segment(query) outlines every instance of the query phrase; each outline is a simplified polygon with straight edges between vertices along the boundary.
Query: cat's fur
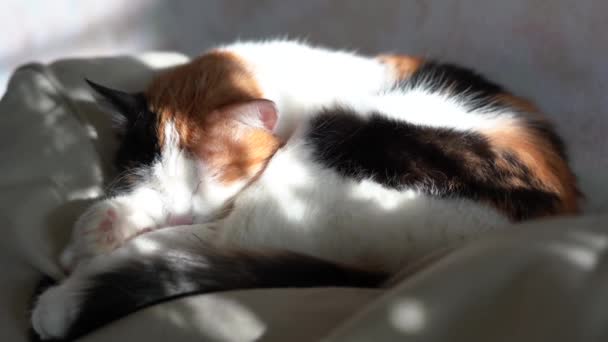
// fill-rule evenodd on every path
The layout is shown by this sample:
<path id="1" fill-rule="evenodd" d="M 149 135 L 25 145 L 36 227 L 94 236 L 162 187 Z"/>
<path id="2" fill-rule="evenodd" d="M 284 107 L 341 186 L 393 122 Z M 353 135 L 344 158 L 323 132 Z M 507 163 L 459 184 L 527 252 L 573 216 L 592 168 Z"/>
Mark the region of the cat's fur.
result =
<path id="1" fill-rule="evenodd" d="M 261 43 L 239 43 L 219 48 L 157 77 L 143 94 L 132 95 L 91 84 L 123 113 L 124 140 L 117 157 L 126 175 L 127 190 L 94 205 L 77 221 L 72 242 L 62 257 L 63 265 L 75 271 L 61 284 L 46 291 L 38 300 L 31 319 L 35 329 L 43 338 L 74 337 L 108 321 L 160 300 L 190 293 L 254 287 L 336 285 L 375 286 L 405 264 L 433 250 L 521 220 L 578 212 L 578 192 L 559 138 L 534 105 L 515 96 L 465 68 L 391 54 L 374 58 L 316 48 L 294 42 L 277 41 Z M 195 225 L 161 230 L 134 237 L 166 226 Z"/>

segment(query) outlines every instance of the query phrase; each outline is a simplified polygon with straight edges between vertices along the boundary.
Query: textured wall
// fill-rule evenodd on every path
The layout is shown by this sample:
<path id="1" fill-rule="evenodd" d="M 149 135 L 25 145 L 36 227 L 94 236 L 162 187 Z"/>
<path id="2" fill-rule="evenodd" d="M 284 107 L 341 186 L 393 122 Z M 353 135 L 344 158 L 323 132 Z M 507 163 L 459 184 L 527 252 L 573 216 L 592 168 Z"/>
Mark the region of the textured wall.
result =
<path id="1" fill-rule="evenodd" d="M 343 48 L 354 48 L 367 53 L 390 50 L 441 58 L 475 67 L 518 93 L 533 98 L 557 122 L 559 130 L 566 137 L 577 172 L 582 176 L 581 182 L 590 199 L 587 206 L 590 210 L 608 209 L 608 189 L 604 174 L 607 167 L 608 100 L 605 95 L 608 84 L 608 20 L 604 17 L 608 10 L 608 3 L 600 0 L 520 0 L 498 1 L 470 0 L 431 0 L 391 1 L 337 0 L 179 1 L 110 0 L 104 1 L 65 0 L 45 1 L 4 0 L 5 11 L 0 12 L 1 31 L 0 36 L 0 92 L 3 87 L 2 78 L 17 65 L 30 60 L 50 60 L 61 56 L 136 51 L 147 49 L 172 49 L 192 54 L 198 53 L 214 43 L 230 41 L 236 38 L 255 38 L 285 35 L 308 38 L 312 42 Z"/>

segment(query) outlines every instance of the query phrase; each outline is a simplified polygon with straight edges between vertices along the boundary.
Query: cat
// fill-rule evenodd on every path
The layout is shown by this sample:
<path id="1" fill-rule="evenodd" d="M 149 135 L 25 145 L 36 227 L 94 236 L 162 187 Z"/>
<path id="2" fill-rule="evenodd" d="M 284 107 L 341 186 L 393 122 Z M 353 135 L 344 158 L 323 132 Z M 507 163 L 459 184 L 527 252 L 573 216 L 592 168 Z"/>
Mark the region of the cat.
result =
<path id="1" fill-rule="evenodd" d="M 122 190 L 93 205 L 76 222 L 71 243 L 61 257 L 61 264 L 72 273 L 58 285 L 48 289 L 37 299 L 32 314 L 32 327 L 43 339 L 73 338 L 149 304 L 187 294 L 255 287 L 325 286 L 379 286 L 395 272 L 428 253 L 523 220 L 578 213 L 580 196 L 559 135 L 531 102 L 515 96 L 475 72 L 460 66 L 401 55 L 361 56 L 351 52 L 333 51 L 293 41 L 241 42 L 216 48 L 190 62 L 158 75 L 143 93 L 131 94 L 90 82 L 91 87 L 117 109 L 122 137 L 116 160 L 120 167 Z"/>

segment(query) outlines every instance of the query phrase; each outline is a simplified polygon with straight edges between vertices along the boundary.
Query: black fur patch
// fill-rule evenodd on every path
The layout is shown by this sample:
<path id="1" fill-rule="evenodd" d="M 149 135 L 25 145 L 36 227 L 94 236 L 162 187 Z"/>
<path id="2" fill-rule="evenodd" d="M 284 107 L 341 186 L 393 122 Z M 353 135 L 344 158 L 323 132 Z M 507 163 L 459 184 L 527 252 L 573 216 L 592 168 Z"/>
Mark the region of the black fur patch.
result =
<path id="1" fill-rule="evenodd" d="M 124 115 L 127 119 L 122 128 L 121 142 L 117 152 L 115 161 L 117 169 L 121 172 L 127 171 L 144 166 L 149 166 L 160 154 L 157 129 L 157 115 L 148 109 L 148 106 L 143 94 L 136 94 L 138 101 L 137 107 L 130 109 L 134 112 Z"/>
<path id="2" fill-rule="evenodd" d="M 418 68 L 410 77 L 399 84 L 400 88 L 406 89 L 423 88 L 430 92 L 448 92 L 455 96 L 462 95 L 466 95 L 468 100 L 466 104 L 470 110 L 475 110 L 484 107 L 491 107 L 499 105 L 496 100 L 496 96 L 506 91 L 502 87 L 488 80 L 479 74 L 469 69 L 459 66 L 447 63 L 441 63 L 433 61 L 427 61 Z"/>
<path id="3" fill-rule="evenodd" d="M 371 179 L 385 186 L 396 189 L 414 188 L 428 194 L 443 197 L 461 197 L 493 204 L 497 207 L 506 209 L 513 220 L 521 220 L 554 212 L 559 199 L 554 195 L 541 190 L 540 186 L 524 165 L 513 156 L 506 155 L 496 156 L 484 136 L 471 132 L 459 132 L 448 129 L 422 127 L 384 117 L 380 114 L 374 114 L 367 118 L 361 118 L 348 108 L 326 109 L 312 121 L 306 139 L 314 149 L 317 161 L 347 177 L 358 179 Z M 509 168 L 500 168 L 496 162 L 498 156 L 511 163 Z M 514 180 L 522 186 L 513 186 Z"/>
<path id="4" fill-rule="evenodd" d="M 120 144 L 115 159 L 115 166 L 118 172 L 128 176 L 121 177 L 118 186 L 127 185 L 132 178 L 138 176 L 133 171 L 151 164 L 160 154 L 157 130 L 157 115 L 150 110 L 146 99 L 143 93 L 129 93 L 98 84 L 87 79 L 86 81 L 92 89 L 115 109 L 115 121 L 119 127 L 116 127 Z"/>
<path id="5" fill-rule="evenodd" d="M 507 89 L 489 80 L 482 75 L 470 69 L 453 64 L 434 61 L 428 61 L 423 64 L 407 79 L 399 83 L 398 87 L 405 90 L 419 88 L 423 88 L 429 92 L 446 93 L 456 96 L 462 96 L 467 100 L 463 103 L 467 109 L 472 111 L 483 108 L 490 112 L 504 109 L 513 111 L 509 104 L 499 100 L 499 96 L 509 94 Z M 552 125 L 546 121 L 540 120 L 536 117 L 515 112 L 524 124 L 535 133 L 547 139 L 556 152 L 565 160 L 567 160 L 564 143 L 555 131 Z"/>
<path id="6" fill-rule="evenodd" d="M 448 129 L 423 127 L 385 118 L 380 112 L 365 120 L 357 116 L 354 109 L 335 108 L 323 111 L 313 121 L 307 138 L 316 151 L 318 161 L 328 167 L 334 168 L 344 176 L 360 179 L 372 179 L 388 187 L 397 189 L 416 188 L 428 194 L 444 197 L 463 197 L 492 204 L 504 210 L 515 221 L 556 213 L 560 199 L 552 193 L 546 192 L 524 164 L 512 155 L 495 155 L 485 137 L 472 132 L 463 133 Z M 502 109 L 511 110 L 534 133 L 545 138 L 565 161 L 566 157 L 563 143 L 550 124 L 512 109 L 509 103 L 500 101 L 500 96 L 506 94 L 505 89 L 469 69 L 446 63 L 427 61 L 408 78 L 397 86 L 403 90 L 420 89 L 462 98 L 466 109 L 491 112 Z M 508 164 L 508 168 L 499 166 L 498 159 Z"/>
<path id="7" fill-rule="evenodd" d="M 260 254 L 242 251 L 229 251 L 224 248 L 218 249 L 206 243 L 195 249 L 181 249 L 169 255 L 161 253 L 144 258 L 133 259 L 111 271 L 97 275 L 90 281 L 78 318 L 71 327 L 68 336 L 68 341 L 76 338 L 98 327 L 149 305 L 187 295 L 237 289 L 281 287 L 349 286 L 368 287 L 377 287 L 389 278 L 387 274 L 362 271 L 304 255 L 288 252 L 281 252 Z"/>

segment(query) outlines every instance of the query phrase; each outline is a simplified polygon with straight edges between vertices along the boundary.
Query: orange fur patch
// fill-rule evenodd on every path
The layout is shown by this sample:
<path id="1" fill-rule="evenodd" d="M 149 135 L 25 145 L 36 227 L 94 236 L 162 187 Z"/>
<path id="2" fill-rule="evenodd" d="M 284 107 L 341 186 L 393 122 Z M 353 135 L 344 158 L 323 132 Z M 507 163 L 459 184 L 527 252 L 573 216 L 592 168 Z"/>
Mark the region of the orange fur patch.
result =
<path id="1" fill-rule="evenodd" d="M 152 110 L 160 116 L 158 129 L 161 146 L 164 142 L 164 126 L 169 122 L 173 122 L 180 135 L 180 146 L 186 148 L 194 148 L 198 143 L 200 138 L 202 120 L 214 110 L 230 104 L 256 99 L 262 96 L 256 81 L 244 62 L 240 60 L 238 56 L 228 52 L 212 51 L 188 63 L 169 70 L 155 78 L 146 91 L 146 95 Z"/>
<path id="2" fill-rule="evenodd" d="M 201 158 L 217 175 L 221 182 L 230 183 L 259 171 L 265 161 L 275 152 L 279 145 L 278 139 L 268 132 L 261 129 L 248 128 L 238 124 L 221 109 L 229 105 L 253 100 L 263 97 L 258 84 L 245 63 L 232 53 L 220 51 L 212 51 L 186 64 L 172 69 L 158 76 L 147 89 L 146 94 L 152 110 L 159 115 L 157 131 L 160 145 L 165 145 L 164 134 L 166 125 L 170 122 L 174 124 L 180 138 L 179 147 Z"/>
<path id="3" fill-rule="evenodd" d="M 519 112 L 528 114 L 534 117 L 534 118 L 544 120 L 544 116 L 540 114 L 541 112 L 539 108 L 535 104 L 529 100 L 506 93 L 504 93 L 497 96 L 496 97 L 497 102 L 504 104 L 519 111 Z"/>
<path id="4" fill-rule="evenodd" d="M 251 127 L 232 119 L 225 114 L 226 108 L 212 112 L 206 119 L 205 124 L 204 141 L 211 142 L 206 144 L 204 142 L 198 145 L 195 152 L 217 175 L 221 182 L 228 184 L 243 179 L 250 179 L 262 170 L 268 160 L 280 146 L 280 140 L 270 132 L 264 129 Z"/>
<path id="5" fill-rule="evenodd" d="M 542 189 L 557 196 L 560 200 L 561 205 L 557 214 L 574 214 L 579 211 L 578 200 L 579 192 L 576 186 L 576 180 L 568 165 L 548 139 L 526 127 L 517 121 L 512 121 L 496 129 L 488 130 L 484 132 L 491 144 L 497 151 L 508 151 L 514 154 L 529 170 L 537 179 Z M 497 166 L 504 168 L 510 168 L 509 163 L 498 159 Z M 517 178 L 513 178 L 514 183 L 509 185 L 516 187 L 523 186 Z M 541 116 L 538 112 L 534 114 Z M 526 108 L 530 108 L 526 103 Z"/>
<path id="6" fill-rule="evenodd" d="M 404 80 L 408 78 L 423 64 L 424 60 L 421 58 L 404 55 L 392 54 L 384 54 L 376 57 L 383 63 L 392 66 L 397 76 L 397 80 Z"/>
<path id="7" fill-rule="evenodd" d="M 513 108 L 520 110 L 527 113 L 538 113 L 540 112 L 537 106 L 529 100 L 509 94 L 503 93 L 496 97 L 499 102 L 506 104 Z"/>

